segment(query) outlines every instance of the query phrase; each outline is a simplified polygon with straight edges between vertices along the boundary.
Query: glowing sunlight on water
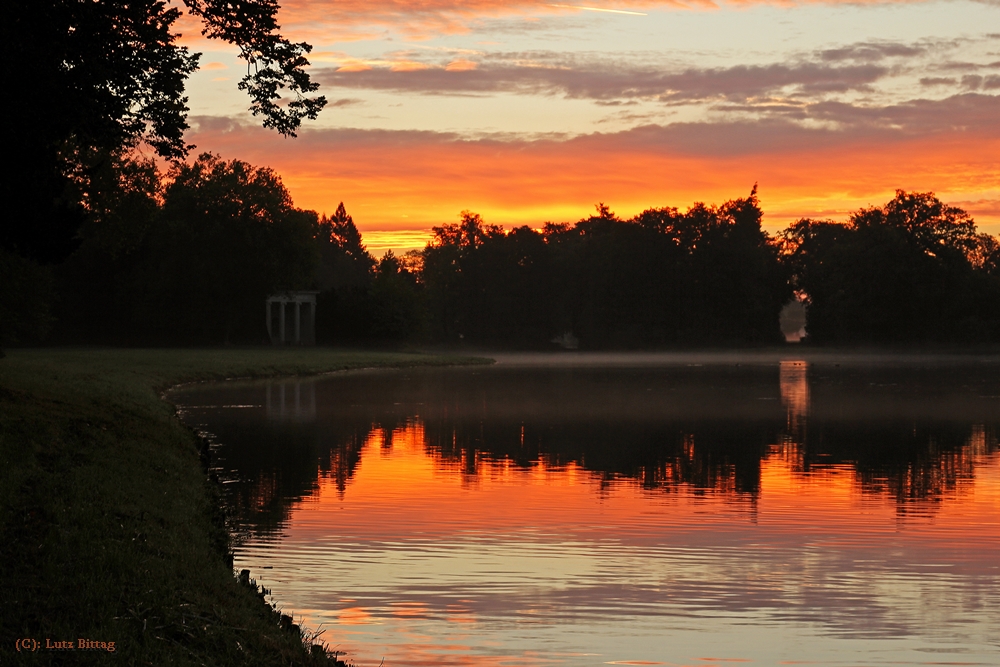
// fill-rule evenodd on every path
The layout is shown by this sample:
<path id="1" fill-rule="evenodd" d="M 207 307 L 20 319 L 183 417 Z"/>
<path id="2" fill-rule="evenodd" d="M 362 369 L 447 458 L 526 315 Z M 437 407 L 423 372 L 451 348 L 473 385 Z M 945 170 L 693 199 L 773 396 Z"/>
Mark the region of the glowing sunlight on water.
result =
<path id="1" fill-rule="evenodd" d="M 790 360 L 772 369 L 724 376 L 602 370 L 601 386 L 615 386 L 599 403 L 648 400 L 649 421 L 620 441 L 600 430 L 596 448 L 586 442 L 600 426 L 524 414 L 516 397 L 550 396 L 553 414 L 573 414 L 590 376 L 521 372 L 506 390 L 504 371 L 419 371 L 245 387 L 231 392 L 259 392 L 257 422 L 270 427 L 269 464 L 241 473 L 245 526 L 236 563 L 272 591 L 275 600 L 357 665 L 412 665 L 791 664 L 997 664 L 1000 660 L 1000 456 L 992 424 L 984 421 L 923 425 L 910 419 L 899 431 L 919 444 L 913 451 L 879 454 L 870 466 L 853 448 L 896 434 L 826 418 L 860 389 L 823 379 L 804 361 Z M 252 411 L 203 410 L 192 393 L 184 413 L 220 437 L 231 469 L 240 470 L 240 441 L 264 427 L 226 425 L 229 413 L 253 422 Z M 690 421 L 668 409 L 703 385 L 717 398 L 722 412 L 754 415 L 720 431 L 717 417 Z M 603 449 L 625 458 L 648 435 L 666 449 L 622 462 Z M 306 459 L 313 462 L 294 494 L 285 488 Z M 894 397 L 879 390 L 861 399 L 899 407 Z M 963 434 L 953 447 L 942 440 L 953 431 Z M 897 424 L 899 415 L 887 407 L 885 423 Z M 354 419 L 361 427 L 330 430 Z"/>

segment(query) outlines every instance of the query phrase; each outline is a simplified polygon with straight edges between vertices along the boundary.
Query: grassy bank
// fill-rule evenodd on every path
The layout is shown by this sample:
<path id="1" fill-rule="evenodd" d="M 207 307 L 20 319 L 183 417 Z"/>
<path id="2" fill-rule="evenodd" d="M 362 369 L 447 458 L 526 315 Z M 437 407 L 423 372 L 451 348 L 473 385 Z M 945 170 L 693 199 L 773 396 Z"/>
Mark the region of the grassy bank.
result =
<path id="1" fill-rule="evenodd" d="M 159 396 L 170 385 L 192 381 L 318 373 L 350 368 L 456 363 L 469 360 L 412 354 L 281 349 L 225 350 L 11 350 L 0 362 L 0 513 L 1 664 L 103 664 L 282 665 L 322 663 L 294 634 L 280 629 L 277 615 L 269 613 L 251 588 L 238 584 L 225 560 L 227 537 L 219 524 L 217 491 L 205 479 L 196 437 L 175 419 L 172 407 Z"/>

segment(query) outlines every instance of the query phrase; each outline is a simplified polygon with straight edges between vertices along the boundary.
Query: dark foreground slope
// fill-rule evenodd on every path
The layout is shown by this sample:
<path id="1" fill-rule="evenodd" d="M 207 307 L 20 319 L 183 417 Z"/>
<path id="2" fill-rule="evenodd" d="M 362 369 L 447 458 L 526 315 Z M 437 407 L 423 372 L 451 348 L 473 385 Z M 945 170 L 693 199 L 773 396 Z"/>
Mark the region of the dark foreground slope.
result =
<path id="1" fill-rule="evenodd" d="M 159 397 L 162 389 L 181 382 L 227 378 L 319 373 L 347 368 L 455 363 L 463 360 L 412 354 L 261 349 L 247 350 L 14 350 L 0 362 L 0 588 L 3 592 L 0 608 L 0 660 L 3 664 L 256 665 L 324 664 L 328 657 L 282 626 L 280 616 L 262 603 L 254 588 L 238 583 L 227 560 L 228 538 L 222 525 L 216 489 L 207 480 L 197 437 L 174 418 L 173 408 Z"/>

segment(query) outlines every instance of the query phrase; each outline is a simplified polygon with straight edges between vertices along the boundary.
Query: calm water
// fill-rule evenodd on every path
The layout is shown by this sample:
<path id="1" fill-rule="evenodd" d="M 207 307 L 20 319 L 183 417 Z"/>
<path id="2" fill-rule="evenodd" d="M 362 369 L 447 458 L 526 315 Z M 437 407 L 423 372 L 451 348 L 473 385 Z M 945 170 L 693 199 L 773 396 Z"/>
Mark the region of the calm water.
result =
<path id="1" fill-rule="evenodd" d="M 819 362 L 735 357 L 630 357 L 620 360 L 565 355 L 548 367 L 537 358 L 510 358 L 494 367 L 345 373 L 319 379 L 190 387 L 172 394 L 186 421 L 215 435 L 239 548 L 235 563 L 272 591 L 274 601 L 361 667 L 385 665 L 765 665 L 1000 664 L 1000 363 L 890 363 L 828 358 Z"/>

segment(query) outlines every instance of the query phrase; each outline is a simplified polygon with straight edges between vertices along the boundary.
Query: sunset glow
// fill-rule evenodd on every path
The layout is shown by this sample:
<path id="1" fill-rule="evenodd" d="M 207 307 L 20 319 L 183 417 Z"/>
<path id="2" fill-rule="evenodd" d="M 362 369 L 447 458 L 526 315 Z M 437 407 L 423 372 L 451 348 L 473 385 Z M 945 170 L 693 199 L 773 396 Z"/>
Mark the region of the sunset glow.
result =
<path id="1" fill-rule="evenodd" d="M 625 544 L 646 542 L 634 519 L 651 503 L 672 507 L 669 530 L 675 534 L 696 534 L 709 541 L 725 540 L 726 525 L 741 526 L 752 518 L 774 539 L 810 533 L 818 515 L 823 517 L 825 539 L 836 541 L 856 537 L 858 512 L 867 516 L 872 536 L 897 532 L 900 517 L 896 499 L 866 487 L 851 465 L 840 464 L 817 468 L 804 475 L 797 464 L 796 443 L 776 444 L 761 466 L 761 491 L 754 503 L 742 502 L 722 479 L 716 494 L 680 493 L 660 496 L 625 480 L 605 490 L 598 476 L 572 463 L 554 466 L 543 461 L 525 470 L 508 459 L 477 461 L 478 474 L 467 475 L 465 461 L 448 461 L 434 455 L 426 441 L 422 424 L 415 423 L 392 432 L 391 447 L 387 447 L 384 432 L 376 426 L 365 441 L 359 466 L 343 495 L 333 479 L 321 480 L 318 493 L 304 502 L 290 531 L 295 540 L 320 540 L 332 524 L 357 537 L 382 542 L 420 535 L 420 539 L 456 539 L 467 531 L 512 532 L 528 529 L 540 540 L 589 542 L 595 536 L 566 530 L 577 518 L 598 512 L 610 531 L 599 539 Z M 929 544 L 930 548 L 961 551 L 983 539 L 995 541 L 1000 514 L 1000 478 L 994 465 L 979 482 L 953 490 L 940 505 L 932 500 L 914 504 L 907 525 L 916 534 L 945 530 L 955 541 Z M 345 524 L 344 504 L 366 508 L 357 514 L 358 522 Z M 370 513 L 391 512 L 392 522 L 372 521 Z M 974 442 L 964 456 L 977 457 Z M 706 514 L 711 515 L 711 531 L 706 531 Z"/>
<path id="2" fill-rule="evenodd" d="M 422 247 L 432 226 L 454 222 L 461 210 L 475 210 L 489 222 L 508 226 L 578 221 L 601 200 L 624 218 L 651 207 L 715 203 L 742 196 L 757 182 L 768 230 L 775 231 L 800 217 L 843 219 L 850 210 L 886 202 L 897 188 L 930 192 L 971 212 L 984 232 L 1000 233 L 1000 64 L 997 59 L 998 36 L 984 29 L 998 20 L 996 5 L 972 2 L 765 3 L 659 2 L 564 4 L 524 2 L 339 3 L 300 0 L 282 3 L 281 21 L 288 36 L 313 42 L 312 74 L 331 103 L 317 121 L 306 125 L 297 140 L 285 140 L 257 127 L 224 67 L 236 73 L 243 67 L 233 53 L 193 37 L 191 45 L 207 51 L 190 87 L 193 131 L 188 137 L 198 148 L 277 169 L 299 206 L 329 213 L 343 200 L 374 252 Z"/>
<path id="3" fill-rule="evenodd" d="M 240 480 L 235 519 L 252 535 L 236 551 L 236 568 L 248 568 L 279 604 L 296 611 L 306 626 L 327 628 L 353 664 L 472 665 L 733 664 L 872 664 L 888 653 L 900 664 L 922 664 L 929 650 L 953 663 L 990 664 L 996 652 L 997 549 L 1000 538 L 1000 462 L 995 415 L 996 375 L 984 364 L 933 370 L 884 359 L 788 353 L 779 357 L 717 355 L 621 355 L 573 361 L 568 355 L 506 355 L 491 367 L 348 374 L 317 380 L 292 379 L 189 391 L 191 416 L 217 433 Z M 256 405 L 258 411 L 219 410 L 217 405 Z M 292 459 L 277 469 L 270 462 L 278 455 Z"/>
<path id="4" fill-rule="evenodd" d="M 725 481 L 707 493 L 682 483 L 671 491 L 645 489 L 629 479 L 603 484 L 598 475 L 575 464 L 520 467 L 505 459 L 477 460 L 473 476 L 466 461 L 443 460 L 428 444 L 422 423 L 414 422 L 389 434 L 374 425 L 361 450 L 359 465 L 343 493 L 334 479 L 321 479 L 315 494 L 293 508 L 279 549 L 249 547 L 241 557 L 249 567 L 296 573 L 294 580 L 278 582 L 282 600 L 293 604 L 309 625 L 333 628 L 347 655 L 372 660 L 384 655 L 414 665 L 569 664 L 599 654 L 604 664 L 773 664 L 738 623 L 715 649 L 726 658 L 696 657 L 690 635 L 703 644 L 700 616 L 692 627 L 677 619 L 652 654 L 673 659 L 668 662 L 635 659 L 651 648 L 594 635 L 602 653 L 524 650 L 515 631 L 500 645 L 490 644 L 496 628 L 536 621 L 549 633 L 553 619 L 570 612 L 563 625 L 588 624 L 584 610 L 608 608 L 611 614 L 635 614 L 634 608 L 667 610 L 678 619 L 705 604 L 716 624 L 731 614 L 763 619 L 814 589 L 819 613 L 845 637 L 865 635 L 864 624 L 882 608 L 897 609 L 895 623 L 924 622 L 908 616 L 903 598 L 914 595 L 929 601 L 989 580 L 996 568 L 992 554 L 1000 531 L 1000 470 L 995 456 L 979 452 L 975 433 L 961 455 L 976 459 L 977 479 L 937 500 L 916 501 L 903 514 L 898 501 L 886 492 L 867 488 L 850 464 L 837 464 L 802 473 L 794 440 L 775 444 L 761 466 L 759 494 L 741 498 Z M 783 368 L 782 394 L 792 423 L 804 418 L 808 405 L 804 373 Z M 622 598 L 604 599 L 603 580 L 626 577 L 612 589 Z M 871 600 L 840 607 L 861 585 Z M 314 584 L 332 576 L 339 598 Z M 945 579 L 916 579 L 912 573 L 931 569 Z M 812 656 L 825 652 L 818 635 Z M 830 574 L 845 568 L 845 583 Z M 742 601 L 746 587 L 755 592 Z"/>
<path id="5" fill-rule="evenodd" d="M 431 227 L 457 221 L 460 210 L 473 209 L 492 224 L 540 226 L 546 222 L 571 222 L 590 215 L 597 201 L 608 203 L 619 216 L 628 217 L 648 208 L 671 206 L 685 209 L 697 200 L 718 203 L 745 195 L 756 182 L 765 212 L 764 226 L 774 233 L 800 217 L 844 219 L 850 211 L 890 200 L 896 187 L 919 191 L 936 190 L 940 196 L 967 208 L 985 232 L 1000 233 L 1000 200 L 980 198 L 1000 195 L 1000 137 L 924 138 L 879 145 L 832 146 L 806 152 L 793 146 L 769 154 L 702 156 L 662 151 L 655 148 L 656 131 L 646 127 L 618 137 L 583 137 L 569 141 L 468 141 L 417 134 L 310 130 L 303 133 L 301 144 L 273 137 L 261 130 L 242 127 L 225 132 L 192 134 L 199 145 L 213 145 L 226 154 L 241 150 L 250 162 L 268 162 L 280 172 L 299 206 L 331 213 L 343 199 L 367 239 L 372 231 L 387 236 L 400 231 L 397 242 L 420 248 Z M 337 154 L 360 156 L 345 165 L 328 157 Z"/>

